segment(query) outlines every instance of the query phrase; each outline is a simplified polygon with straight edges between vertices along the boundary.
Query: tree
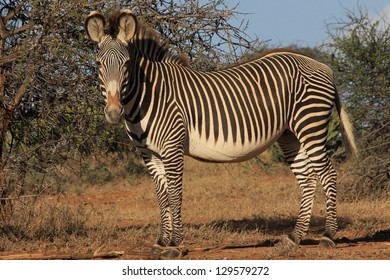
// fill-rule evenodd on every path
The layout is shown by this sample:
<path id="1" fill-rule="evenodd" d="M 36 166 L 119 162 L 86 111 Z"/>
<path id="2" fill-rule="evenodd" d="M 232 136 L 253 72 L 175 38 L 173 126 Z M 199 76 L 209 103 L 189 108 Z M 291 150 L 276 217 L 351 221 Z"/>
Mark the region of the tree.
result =
<path id="1" fill-rule="evenodd" d="M 237 10 L 237 6 L 229 7 L 226 0 L 201 1 L 197 0 L 146 0 L 134 1 L 130 0 L 120 1 L 114 1 L 106 1 L 101 5 L 97 6 L 98 9 L 105 11 L 111 11 L 115 9 L 131 8 L 136 15 L 143 21 L 156 30 L 165 38 L 169 39 L 172 48 L 178 52 L 187 56 L 191 61 L 192 66 L 200 70 L 214 70 L 225 66 L 228 64 L 237 62 L 244 53 L 251 52 L 256 52 L 262 43 L 258 38 L 251 38 L 245 33 L 248 22 L 243 21 L 237 26 L 231 25 L 231 20 L 235 17 L 240 14 Z"/>
<path id="2" fill-rule="evenodd" d="M 354 172 L 358 179 L 354 181 L 353 186 L 365 195 L 378 191 L 390 190 L 390 66 L 390 26 L 384 19 L 372 20 L 364 9 L 359 8 L 358 14 L 347 11 L 346 20 L 340 20 L 336 23 L 328 26 L 331 42 L 328 46 L 334 57 L 332 61 L 340 91 L 344 93 L 343 98 L 354 123 L 361 150 L 361 157 Z"/>
<path id="3" fill-rule="evenodd" d="M 7 86 L 7 78 L 10 78 L 10 72 L 12 72 L 12 64 L 23 57 L 26 57 L 29 51 L 34 48 L 34 43 L 27 39 L 26 34 L 32 26 L 22 15 L 26 12 L 24 1 L 1 1 L 0 18 L 0 203 L 0 213 L 3 219 L 6 215 L 5 210 L 9 208 L 9 204 L 7 199 L 9 190 L 7 177 L 4 173 L 4 169 L 7 162 L 3 157 L 4 149 L 4 145 L 10 126 L 13 114 L 21 102 L 31 78 L 30 65 L 26 65 L 25 72 L 19 78 L 19 82 L 14 84 L 12 96 L 6 93 L 10 90 Z"/>
<path id="4" fill-rule="evenodd" d="M 62 1 L 58 0 L 22 1 L 0 0 L 1 5 L 0 38 L 0 84 L 1 122 L 0 137 L 1 163 L 0 167 L 3 196 L 0 200 L 3 205 L 10 200 L 10 191 L 15 197 L 32 190 L 38 193 L 45 191 L 45 186 L 41 183 L 32 182 L 35 186 L 27 188 L 25 180 L 26 174 L 33 173 L 47 174 L 66 161 L 74 159 L 80 160 L 96 153 L 128 150 L 127 138 L 122 127 L 108 127 L 102 114 L 104 101 L 98 90 L 97 72 L 95 68 L 93 46 L 85 37 L 83 29 L 84 17 L 91 11 L 96 9 L 108 14 L 116 9 L 130 8 L 144 21 L 159 31 L 163 38 L 169 38 L 173 48 L 191 58 L 198 69 L 214 69 L 224 65 L 226 61 L 237 59 L 240 53 L 256 46 L 258 39 L 252 40 L 246 36 L 243 28 L 233 26 L 228 22 L 236 13 L 235 8 L 228 8 L 224 0 L 203 2 L 195 1 L 154 0 L 150 1 L 116 1 L 112 0 L 94 1 L 82 0 Z M 228 55 L 232 49 L 234 54 Z"/>

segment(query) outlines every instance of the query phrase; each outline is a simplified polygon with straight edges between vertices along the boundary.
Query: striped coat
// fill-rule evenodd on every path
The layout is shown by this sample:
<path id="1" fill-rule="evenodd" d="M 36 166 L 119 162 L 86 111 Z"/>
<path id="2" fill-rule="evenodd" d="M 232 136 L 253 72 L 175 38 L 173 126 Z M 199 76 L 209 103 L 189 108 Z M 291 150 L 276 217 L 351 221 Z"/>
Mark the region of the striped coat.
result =
<path id="1" fill-rule="evenodd" d="M 110 31 L 106 32 L 104 15 L 94 11 L 86 18 L 86 30 L 89 37 L 99 45 L 98 59 L 100 87 L 107 101 L 105 112 L 108 121 L 114 124 L 124 120 L 127 132 L 132 142 L 140 151 L 154 181 L 161 215 L 161 232 L 157 244 L 161 246 L 178 246 L 183 238 L 181 215 L 183 162 L 185 154 L 206 162 L 235 162 L 247 160 L 258 155 L 277 141 L 281 147 L 302 190 L 302 201 L 297 223 L 288 239 L 298 244 L 308 229 L 314 195 L 318 178 L 327 196 L 326 206 L 327 212 L 325 232 L 321 243 L 334 246 L 332 239 L 337 229 L 336 208 L 336 173 L 327 155 L 325 145 L 329 120 L 334 104 L 339 114 L 342 130 L 352 151 L 357 152 L 349 119 L 341 105 L 334 83 L 331 68 L 304 55 L 284 50 L 278 50 L 266 53 L 250 61 L 216 72 L 203 72 L 192 69 L 186 60 L 169 52 L 167 45 L 161 42 L 159 36 L 148 27 L 139 23 L 136 16 L 128 9 L 114 14 L 110 19 Z"/>

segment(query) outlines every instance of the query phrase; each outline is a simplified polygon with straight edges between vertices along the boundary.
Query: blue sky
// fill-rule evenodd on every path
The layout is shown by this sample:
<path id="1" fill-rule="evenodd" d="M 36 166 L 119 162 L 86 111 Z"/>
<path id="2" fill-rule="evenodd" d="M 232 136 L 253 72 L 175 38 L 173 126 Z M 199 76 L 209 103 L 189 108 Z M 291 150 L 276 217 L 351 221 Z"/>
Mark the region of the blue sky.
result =
<path id="1" fill-rule="evenodd" d="M 315 46 L 325 42 L 327 38 L 326 23 L 330 23 L 335 22 L 335 18 L 341 18 L 345 19 L 346 9 L 351 10 L 357 10 L 358 4 L 368 9 L 370 15 L 373 19 L 378 18 L 378 14 L 387 14 L 387 18 L 390 19 L 390 0 L 288 0 L 227 0 L 230 6 L 234 6 L 238 3 L 237 11 L 250 14 L 238 18 L 238 20 L 246 19 L 250 21 L 247 32 L 250 36 L 256 35 L 262 40 L 271 40 L 270 45 L 276 47 L 282 47 L 294 43 L 303 46 Z"/>

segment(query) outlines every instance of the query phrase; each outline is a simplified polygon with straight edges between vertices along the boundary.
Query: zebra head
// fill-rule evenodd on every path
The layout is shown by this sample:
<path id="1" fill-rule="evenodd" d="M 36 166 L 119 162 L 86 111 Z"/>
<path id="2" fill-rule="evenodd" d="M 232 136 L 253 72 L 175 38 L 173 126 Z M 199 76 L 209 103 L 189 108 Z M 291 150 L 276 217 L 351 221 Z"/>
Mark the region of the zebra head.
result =
<path id="1" fill-rule="evenodd" d="M 127 9 L 118 13 L 111 17 L 109 32 L 105 28 L 105 17 L 100 13 L 95 11 L 90 13 L 86 19 L 85 24 L 86 33 L 93 42 L 97 43 L 99 48 L 96 59 L 96 62 L 99 68 L 99 81 L 102 92 L 106 99 L 106 106 L 104 110 L 107 121 L 113 124 L 119 123 L 122 119 L 124 114 L 124 109 L 121 101 L 128 89 L 129 79 L 129 73 L 128 69 L 129 65 L 130 57 L 128 49 L 128 43 L 135 35 L 137 28 L 137 19 L 128 8 Z"/>

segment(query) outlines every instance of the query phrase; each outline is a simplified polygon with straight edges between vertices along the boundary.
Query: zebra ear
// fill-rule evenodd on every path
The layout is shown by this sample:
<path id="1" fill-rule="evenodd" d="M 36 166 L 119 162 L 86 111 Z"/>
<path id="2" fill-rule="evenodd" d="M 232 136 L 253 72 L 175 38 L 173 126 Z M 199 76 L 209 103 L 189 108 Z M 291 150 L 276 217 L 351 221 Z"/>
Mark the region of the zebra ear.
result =
<path id="1" fill-rule="evenodd" d="M 118 17 L 117 23 L 119 28 L 119 32 L 117 37 L 122 41 L 126 43 L 134 37 L 136 32 L 138 23 L 137 20 L 136 16 L 134 15 L 130 9 L 126 9 L 122 11 Z"/>
<path id="2" fill-rule="evenodd" d="M 103 15 L 99 12 L 95 11 L 92 11 L 87 17 L 85 21 L 85 27 L 86 33 L 90 39 L 96 43 L 100 43 L 103 38 L 105 34 L 104 27 L 105 29 L 105 19 Z"/>

